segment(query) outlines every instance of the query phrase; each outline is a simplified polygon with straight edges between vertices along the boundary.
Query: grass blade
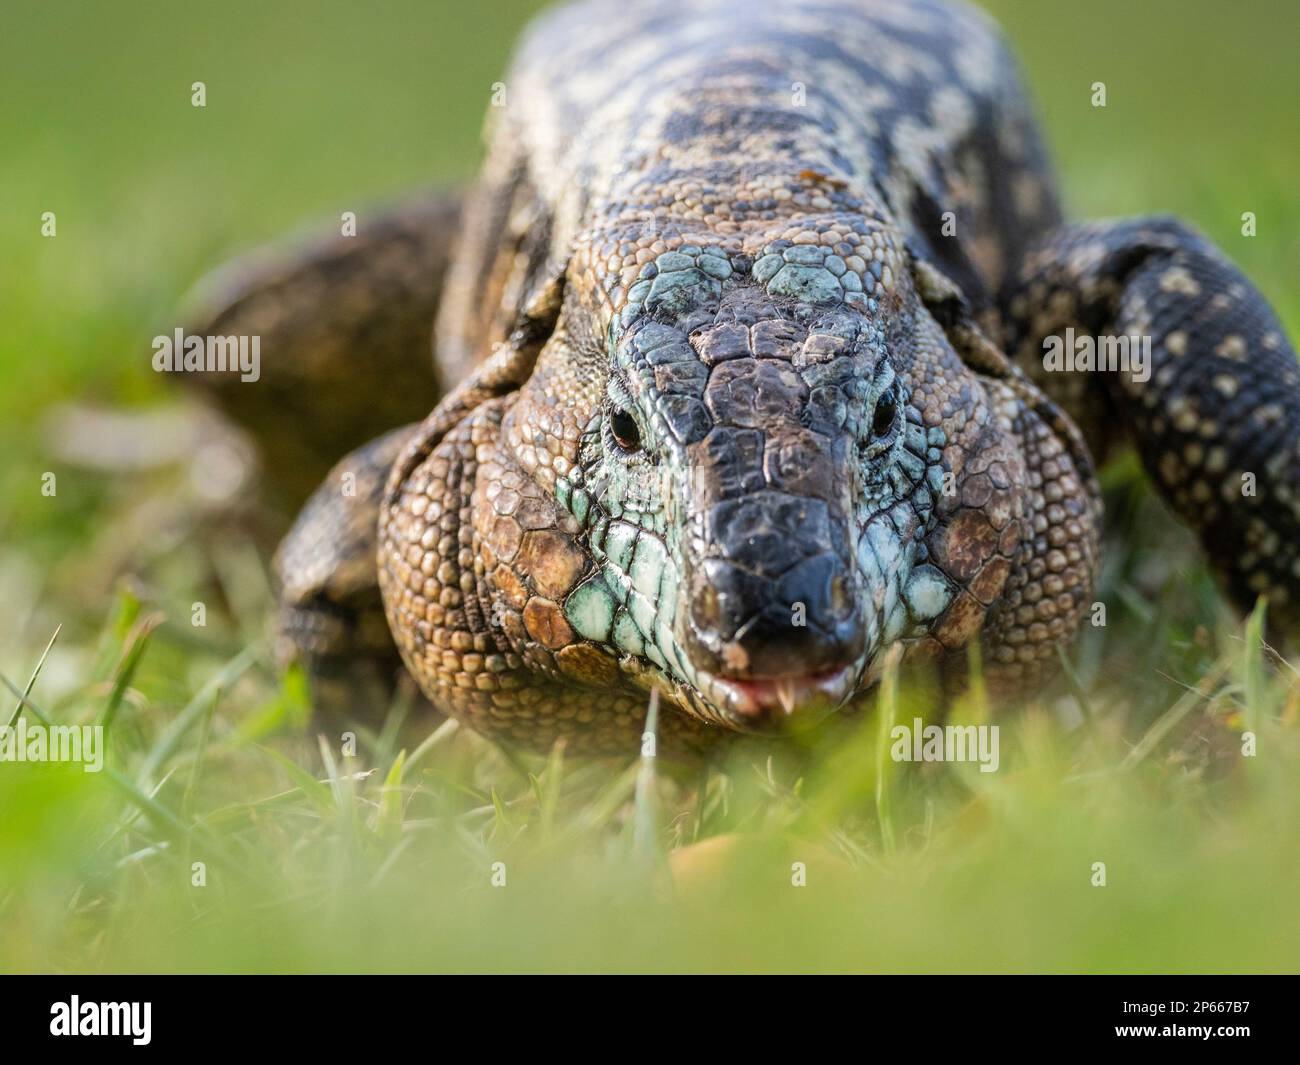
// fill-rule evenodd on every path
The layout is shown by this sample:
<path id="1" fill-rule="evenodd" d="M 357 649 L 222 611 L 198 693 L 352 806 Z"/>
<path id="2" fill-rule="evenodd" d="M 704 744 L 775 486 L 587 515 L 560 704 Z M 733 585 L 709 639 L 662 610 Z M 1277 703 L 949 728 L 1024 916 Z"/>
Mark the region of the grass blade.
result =
<path id="1" fill-rule="evenodd" d="M 894 645 L 885 656 L 877 706 L 879 725 L 876 772 L 875 804 L 883 848 L 889 854 L 895 849 L 896 841 L 893 819 L 892 788 L 893 768 L 890 757 L 890 736 L 896 720 L 898 701 L 898 672 L 902 646 Z"/>
<path id="2" fill-rule="evenodd" d="M 108 700 L 101 718 L 101 724 L 106 729 L 111 725 L 151 638 L 153 632 L 163 619 L 162 614 L 150 614 L 139 622 L 135 630 L 135 635 L 120 662 Z"/>
<path id="3" fill-rule="evenodd" d="M 42 654 L 32 674 L 24 691 L 18 700 L 8 722 L 9 727 L 15 726 L 22 711 L 27 696 L 29 696 L 51 650 L 60 633 L 62 626 L 61 622 L 55 629 Z"/>
<path id="4" fill-rule="evenodd" d="M 657 732 L 659 715 L 659 690 L 653 689 L 650 696 L 634 793 L 633 846 L 634 853 L 644 859 L 651 859 L 661 851 L 657 844 L 657 826 L 661 820 L 656 785 Z"/>

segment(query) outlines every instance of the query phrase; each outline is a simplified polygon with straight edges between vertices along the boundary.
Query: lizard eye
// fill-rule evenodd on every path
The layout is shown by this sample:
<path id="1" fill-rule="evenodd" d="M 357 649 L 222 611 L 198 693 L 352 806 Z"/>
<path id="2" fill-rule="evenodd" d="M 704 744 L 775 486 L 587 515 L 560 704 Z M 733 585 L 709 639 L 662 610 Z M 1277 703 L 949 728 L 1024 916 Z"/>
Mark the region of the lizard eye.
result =
<path id="1" fill-rule="evenodd" d="M 880 397 L 875 409 L 872 426 L 873 436 L 880 437 L 887 435 L 894 423 L 896 412 L 896 406 L 893 396 L 888 393 Z"/>
<path id="2" fill-rule="evenodd" d="M 640 448 L 640 433 L 635 421 L 627 411 L 620 409 L 615 409 L 610 416 L 610 427 L 614 438 L 619 447 L 628 452 L 637 452 Z"/>

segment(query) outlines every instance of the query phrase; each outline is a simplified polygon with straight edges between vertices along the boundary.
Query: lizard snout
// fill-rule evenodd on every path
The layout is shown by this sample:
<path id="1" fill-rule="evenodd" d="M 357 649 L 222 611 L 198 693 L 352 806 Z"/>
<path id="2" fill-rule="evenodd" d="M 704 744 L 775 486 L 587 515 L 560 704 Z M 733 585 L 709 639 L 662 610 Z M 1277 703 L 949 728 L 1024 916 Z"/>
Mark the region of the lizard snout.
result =
<path id="1" fill-rule="evenodd" d="M 686 592 L 689 600 L 681 641 L 695 667 L 713 676 L 741 680 L 814 677 L 837 672 L 860 658 L 867 644 L 857 584 L 850 566 L 833 546 L 840 538 L 823 501 L 768 491 L 715 505 L 707 517 L 709 552 L 689 570 Z"/>

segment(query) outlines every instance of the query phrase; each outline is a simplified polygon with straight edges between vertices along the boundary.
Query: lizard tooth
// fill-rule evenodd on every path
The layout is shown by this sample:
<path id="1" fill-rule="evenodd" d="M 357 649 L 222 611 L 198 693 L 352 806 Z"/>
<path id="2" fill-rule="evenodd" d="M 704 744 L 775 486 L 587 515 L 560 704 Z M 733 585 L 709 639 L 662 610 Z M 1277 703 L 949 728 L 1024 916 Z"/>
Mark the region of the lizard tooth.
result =
<path id="1" fill-rule="evenodd" d="M 793 714 L 795 707 L 795 686 L 792 679 L 783 677 L 775 682 L 775 692 L 782 707 L 787 715 Z"/>

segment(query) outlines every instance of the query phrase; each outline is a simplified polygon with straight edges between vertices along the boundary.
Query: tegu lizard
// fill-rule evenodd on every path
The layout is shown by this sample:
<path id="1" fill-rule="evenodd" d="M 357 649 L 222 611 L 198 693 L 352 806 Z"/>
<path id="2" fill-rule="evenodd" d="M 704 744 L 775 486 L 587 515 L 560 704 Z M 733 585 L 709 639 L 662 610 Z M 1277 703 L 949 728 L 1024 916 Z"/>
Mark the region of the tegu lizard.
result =
<path id="1" fill-rule="evenodd" d="M 1006 42 L 982 13 L 934 0 L 589 0 L 548 13 L 530 28 L 491 111 L 489 153 L 471 194 L 359 218 L 358 232 L 239 270 L 195 333 L 260 333 L 265 384 L 224 388 L 236 408 L 273 408 L 279 437 L 305 431 L 353 447 L 356 432 L 397 425 L 433 393 L 409 383 L 436 306 L 435 375 L 443 394 L 427 417 L 348 454 L 311 498 L 279 551 L 281 648 L 305 660 L 321 700 L 359 711 L 404 666 L 433 705 L 482 733 L 519 745 L 594 754 L 637 750 L 651 688 L 663 693 L 662 736 L 686 748 L 860 703 L 891 647 L 960 678 L 975 640 L 993 692 L 1029 691 L 1045 682 L 1093 601 L 1102 515 L 1094 468 L 1116 441 L 1130 440 L 1170 507 L 1197 531 L 1229 597 L 1245 608 L 1266 592 L 1278 624 L 1300 619 L 1300 393 L 1294 352 L 1271 309 L 1249 281 L 1198 233 L 1168 217 L 1071 225 L 1063 220 L 1044 148 Z M 1048 367 L 1043 352 L 1068 336 L 1110 351 L 1121 337 L 1151 354 L 1107 372 Z"/>

